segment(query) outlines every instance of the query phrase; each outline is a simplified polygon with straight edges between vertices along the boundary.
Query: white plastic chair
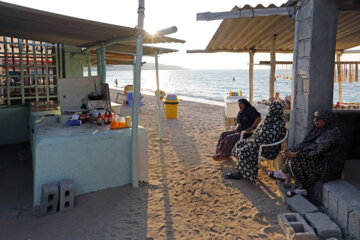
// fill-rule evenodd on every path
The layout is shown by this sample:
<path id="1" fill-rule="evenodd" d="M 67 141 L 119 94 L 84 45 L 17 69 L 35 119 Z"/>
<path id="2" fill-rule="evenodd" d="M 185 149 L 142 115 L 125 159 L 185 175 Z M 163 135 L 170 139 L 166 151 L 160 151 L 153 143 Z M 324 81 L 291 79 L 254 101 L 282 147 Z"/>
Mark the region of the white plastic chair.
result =
<path id="1" fill-rule="evenodd" d="M 281 144 L 285 141 L 288 136 L 288 130 L 286 130 L 286 133 L 283 139 L 281 139 L 281 140 L 274 143 L 268 144 L 264 144 L 260 145 L 259 150 L 258 159 L 259 161 L 264 160 L 269 160 L 265 158 L 262 155 L 262 151 L 264 147 L 277 146 L 275 145 Z"/>
<path id="2" fill-rule="evenodd" d="M 270 159 L 267 159 L 262 156 L 262 152 L 264 147 L 277 146 L 275 145 L 281 144 L 287 139 L 288 135 L 288 130 L 286 130 L 286 134 L 285 134 L 284 138 L 274 143 L 268 144 L 261 144 L 259 148 L 258 161 L 263 161 L 268 160 Z M 245 132 L 246 131 L 242 131 L 240 135 L 240 140 L 242 140 L 244 136 Z M 275 166 L 275 169 L 279 168 L 277 167 L 279 166 Z M 275 165 L 277 165 L 277 163 L 275 160 Z"/>

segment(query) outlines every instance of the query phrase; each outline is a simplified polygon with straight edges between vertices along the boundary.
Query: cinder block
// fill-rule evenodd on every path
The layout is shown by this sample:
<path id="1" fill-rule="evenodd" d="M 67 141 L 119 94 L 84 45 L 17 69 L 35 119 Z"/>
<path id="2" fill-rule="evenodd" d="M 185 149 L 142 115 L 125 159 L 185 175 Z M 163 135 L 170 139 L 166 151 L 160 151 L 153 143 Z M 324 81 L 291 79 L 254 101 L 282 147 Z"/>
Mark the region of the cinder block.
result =
<path id="1" fill-rule="evenodd" d="M 327 210 L 329 206 L 329 192 L 328 188 L 325 187 L 325 185 L 323 185 L 322 201 L 322 203 Z"/>
<path id="2" fill-rule="evenodd" d="M 287 238 L 287 239 L 300 240 L 314 240 L 318 239 L 314 231 L 298 213 L 286 213 L 278 215 L 278 218 L 279 224 L 283 230 Z"/>
<path id="3" fill-rule="evenodd" d="M 327 212 L 330 217 L 336 222 L 337 222 L 337 212 L 338 210 L 337 199 L 332 191 L 329 191 L 328 198 L 328 207 Z"/>
<path id="4" fill-rule="evenodd" d="M 318 208 L 308 201 L 307 199 L 300 195 L 296 195 L 287 199 L 286 198 L 286 202 L 292 210 L 297 212 L 303 216 L 306 213 L 318 212 L 319 211 Z"/>
<path id="5" fill-rule="evenodd" d="M 305 214 L 305 218 L 314 229 L 320 239 L 326 239 L 332 237 L 338 238 L 341 239 L 342 237 L 341 229 L 326 215 L 323 213 L 318 212 L 314 213 L 307 213 Z"/>
<path id="6" fill-rule="evenodd" d="M 41 216 L 52 214 L 57 212 L 58 203 L 59 199 L 59 191 L 58 187 L 56 183 L 51 183 L 47 184 L 43 184 L 42 187 L 41 199 L 40 208 L 40 212 Z"/>
<path id="7" fill-rule="evenodd" d="M 356 209 L 349 213 L 349 218 L 348 231 L 351 237 L 355 238 L 356 239 L 360 239 L 360 210 Z"/>
<path id="8" fill-rule="evenodd" d="M 286 203 L 286 199 L 288 198 L 287 193 L 289 191 L 291 191 L 295 189 L 295 188 L 294 184 L 290 183 L 286 183 L 278 182 L 277 185 L 278 190 L 280 193 L 282 200 L 283 203 Z"/>
<path id="9" fill-rule="evenodd" d="M 75 190 L 74 182 L 71 180 L 64 180 L 60 182 L 60 212 L 65 212 L 70 210 L 74 208 L 74 204 Z"/>

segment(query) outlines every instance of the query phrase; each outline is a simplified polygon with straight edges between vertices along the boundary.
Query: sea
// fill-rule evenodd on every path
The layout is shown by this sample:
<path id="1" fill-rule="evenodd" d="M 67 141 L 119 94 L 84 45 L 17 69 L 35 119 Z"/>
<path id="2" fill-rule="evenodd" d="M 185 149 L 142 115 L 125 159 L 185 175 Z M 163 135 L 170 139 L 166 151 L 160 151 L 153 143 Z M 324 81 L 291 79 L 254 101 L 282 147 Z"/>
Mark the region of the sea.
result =
<path id="1" fill-rule="evenodd" d="M 244 96 L 249 96 L 249 72 L 247 69 L 229 70 L 189 70 L 159 70 L 159 76 L 160 90 L 166 91 L 166 94 L 173 94 L 177 95 L 179 99 L 210 104 L 223 106 L 224 102 L 224 96 L 229 94 L 229 91 L 236 92 L 241 91 Z M 254 79 L 253 83 L 254 91 L 254 101 L 268 99 L 269 93 L 269 79 L 270 71 L 267 69 L 254 70 Z M 123 90 L 125 85 L 133 85 L 133 71 L 107 71 L 107 82 L 111 88 L 115 88 L 115 79 L 118 79 L 118 88 Z M 276 72 L 275 91 L 279 93 L 281 98 L 291 94 L 292 85 L 291 72 L 281 71 L 283 72 Z M 156 74 L 155 70 L 143 70 L 141 74 L 141 93 L 148 94 L 154 95 L 156 88 Z M 342 83 L 343 102 L 360 102 L 360 82 L 351 83 Z M 338 100 L 338 86 L 336 82 L 334 85 L 334 96 L 333 101 L 335 104 Z M 85 71 L 83 75 L 88 75 Z M 91 73 L 96 75 L 96 72 Z"/>

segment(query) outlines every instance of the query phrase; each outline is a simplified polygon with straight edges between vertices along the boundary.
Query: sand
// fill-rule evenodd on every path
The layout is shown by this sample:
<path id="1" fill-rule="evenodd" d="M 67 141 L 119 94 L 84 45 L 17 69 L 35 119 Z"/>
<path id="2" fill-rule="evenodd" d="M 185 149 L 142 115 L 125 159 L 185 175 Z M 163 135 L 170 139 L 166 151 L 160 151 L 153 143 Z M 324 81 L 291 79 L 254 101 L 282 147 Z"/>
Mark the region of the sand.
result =
<path id="1" fill-rule="evenodd" d="M 0 239 L 48 240 L 67 239 L 81 240 L 90 239 L 286 239 L 277 221 L 277 214 L 287 211 L 277 191 L 275 182 L 267 177 L 265 168 L 259 169 L 259 183 L 254 185 L 245 180 L 229 180 L 224 178 L 225 174 L 233 169 L 236 163 L 233 159 L 219 163 L 212 160 L 211 156 L 214 152 L 219 135 L 224 130 L 222 113 L 223 108 L 218 106 L 182 101 L 178 106 L 179 119 L 163 119 L 163 139 L 159 141 L 156 101 L 154 96 L 145 96 L 139 117 L 139 123 L 147 129 L 149 137 L 149 183 L 142 183 L 139 188 L 135 189 L 128 185 L 87 194 L 77 197 L 75 208 L 70 212 L 51 215 L 44 217 L 37 217 L 32 210 L 24 210 L 12 218 L 0 220 Z"/>

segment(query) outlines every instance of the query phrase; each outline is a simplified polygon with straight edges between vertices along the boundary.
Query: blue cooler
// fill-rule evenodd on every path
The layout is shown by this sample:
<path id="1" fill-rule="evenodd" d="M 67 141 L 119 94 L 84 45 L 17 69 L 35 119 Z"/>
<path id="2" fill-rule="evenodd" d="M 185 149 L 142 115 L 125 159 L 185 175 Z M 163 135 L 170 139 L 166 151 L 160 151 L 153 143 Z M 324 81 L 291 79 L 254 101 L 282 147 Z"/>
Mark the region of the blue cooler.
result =
<path id="1" fill-rule="evenodd" d="M 129 106 L 133 106 L 133 93 L 134 95 L 133 91 L 127 91 L 128 100 L 128 104 Z M 139 95 L 139 106 L 143 105 L 141 103 L 141 92 Z"/>

